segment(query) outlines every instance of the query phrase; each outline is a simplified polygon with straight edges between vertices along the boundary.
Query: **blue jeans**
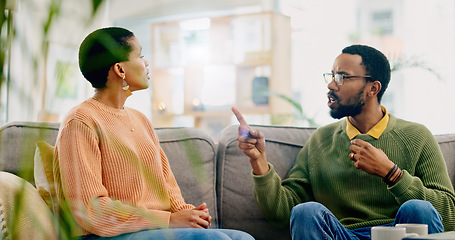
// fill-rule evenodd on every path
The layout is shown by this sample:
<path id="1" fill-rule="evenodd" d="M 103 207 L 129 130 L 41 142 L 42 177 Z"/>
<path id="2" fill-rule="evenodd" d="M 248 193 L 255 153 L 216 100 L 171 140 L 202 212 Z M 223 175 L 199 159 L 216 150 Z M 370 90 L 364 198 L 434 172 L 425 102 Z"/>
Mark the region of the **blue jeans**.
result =
<path id="1" fill-rule="evenodd" d="M 307 202 L 298 205 L 293 208 L 291 213 L 290 226 L 291 235 L 294 240 L 311 239 L 319 240 L 323 239 L 344 240 L 367 240 L 371 239 L 371 226 L 351 230 L 344 227 L 338 220 L 326 207 L 319 203 L 315 202 Z M 400 207 L 393 223 L 383 225 L 386 226 L 393 226 L 398 223 L 416 223 L 427 224 L 429 233 L 434 233 L 443 232 L 442 218 L 435 208 L 428 201 L 418 200 L 409 200 Z"/>
<path id="2" fill-rule="evenodd" d="M 102 237 L 92 234 L 84 236 L 81 240 L 149 240 L 210 240 L 214 239 L 218 240 L 254 240 L 254 238 L 250 235 L 248 233 L 236 230 L 224 229 L 207 229 L 185 228 L 181 228 L 177 229 L 156 229 L 139 231 L 139 232 L 128 233 L 113 237 Z"/>

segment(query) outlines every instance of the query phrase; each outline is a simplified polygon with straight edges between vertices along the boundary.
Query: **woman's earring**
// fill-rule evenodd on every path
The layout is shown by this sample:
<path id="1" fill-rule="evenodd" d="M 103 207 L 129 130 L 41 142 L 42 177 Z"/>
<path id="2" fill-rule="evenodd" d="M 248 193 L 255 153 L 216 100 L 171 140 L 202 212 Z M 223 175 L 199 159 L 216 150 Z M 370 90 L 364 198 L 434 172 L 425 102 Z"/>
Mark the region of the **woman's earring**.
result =
<path id="1" fill-rule="evenodd" d="M 125 76 L 123 76 L 122 81 L 123 79 L 122 86 L 123 90 L 125 90 L 127 97 L 132 95 L 132 93 L 129 89 L 129 86 L 125 80 Z"/>
<path id="2" fill-rule="evenodd" d="M 122 86 L 123 86 L 123 90 L 125 90 L 125 91 L 129 89 L 129 86 L 125 80 L 125 74 L 122 79 L 123 79 Z"/>

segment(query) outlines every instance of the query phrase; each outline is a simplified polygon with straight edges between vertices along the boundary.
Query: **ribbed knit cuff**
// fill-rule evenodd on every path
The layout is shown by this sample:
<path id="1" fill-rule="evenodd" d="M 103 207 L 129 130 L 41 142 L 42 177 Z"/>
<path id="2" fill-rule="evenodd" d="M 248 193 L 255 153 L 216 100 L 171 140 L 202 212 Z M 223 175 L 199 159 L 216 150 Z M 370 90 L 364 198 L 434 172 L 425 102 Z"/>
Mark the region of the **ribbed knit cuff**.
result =
<path id="1" fill-rule="evenodd" d="M 262 175 L 255 175 L 252 170 L 251 173 L 251 174 L 256 185 L 258 186 L 262 185 L 266 185 L 266 184 L 270 183 L 273 178 L 275 171 L 273 165 L 270 163 L 268 163 L 269 167 L 269 171 L 266 174 Z"/>
<path id="2" fill-rule="evenodd" d="M 393 195 L 398 198 L 404 194 L 409 188 L 409 186 L 411 186 L 413 180 L 411 175 L 405 170 L 401 170 L 403 171 L 403 174 L 401 178 L 397 183 L 390 187 L 388 187 L 388 188 Z"/>

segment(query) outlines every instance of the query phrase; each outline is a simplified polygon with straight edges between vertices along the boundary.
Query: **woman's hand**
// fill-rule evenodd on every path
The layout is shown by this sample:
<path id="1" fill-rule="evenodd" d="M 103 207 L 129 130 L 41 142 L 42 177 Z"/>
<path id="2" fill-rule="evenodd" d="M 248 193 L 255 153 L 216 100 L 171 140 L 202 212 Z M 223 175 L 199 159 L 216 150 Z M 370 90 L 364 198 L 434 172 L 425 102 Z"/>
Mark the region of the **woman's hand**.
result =
<path id="1" fill-rule="evenodd" d="M 208 228 L 211 224 L 211 220 L 212 218 L 209 213 L 206 203 L 204 203 L 199 206 L 195 208 L 182 210 L 178 212 L 172 213 L 171 214 L 169 226 L 171 228 Z"/>

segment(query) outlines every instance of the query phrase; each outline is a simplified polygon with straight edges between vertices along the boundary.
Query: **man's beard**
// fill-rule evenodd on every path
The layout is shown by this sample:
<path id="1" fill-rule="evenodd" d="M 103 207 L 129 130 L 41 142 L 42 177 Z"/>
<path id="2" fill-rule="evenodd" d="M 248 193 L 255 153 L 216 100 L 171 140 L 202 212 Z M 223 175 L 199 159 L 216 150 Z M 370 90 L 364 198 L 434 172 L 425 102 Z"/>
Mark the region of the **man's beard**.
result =
<path id="1" fill-rule="evenodd" d="M 338 107 L 336 108 L 331 109 L 330 114 L 333 118 L 338 119 L 345 117 L 350 116 L 354 117 L 362 112 L 362 109 L 365 104 L 364 97 L 363 98 L 364 89 L 362 89 L 357 96 L 355 96 L 354 100 L 349 102 L 354 102 L 351 104 L 347 105 L 343 105 L 340 103 L 340 99 L 338 99 Z"/>

